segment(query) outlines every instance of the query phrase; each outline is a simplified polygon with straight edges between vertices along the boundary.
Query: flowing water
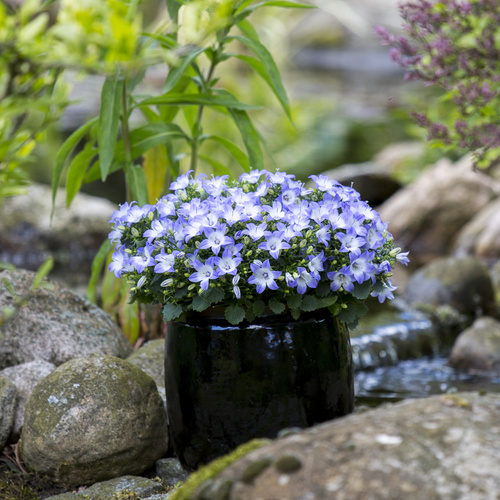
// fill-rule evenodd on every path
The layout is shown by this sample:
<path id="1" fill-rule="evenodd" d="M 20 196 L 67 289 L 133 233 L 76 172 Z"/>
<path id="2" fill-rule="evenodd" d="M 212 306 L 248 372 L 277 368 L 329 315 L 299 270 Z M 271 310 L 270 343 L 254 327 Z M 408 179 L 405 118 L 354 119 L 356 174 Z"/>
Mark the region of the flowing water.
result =
<path id="1" fill-rule="evenodd" d="M 355 373 L 356 406 L 377 406 L 383 403 L 459 391 L 473 391 L 500 392 L 500 375 L 471 374 L 458 371 L 446 365 L 450 344 L 426 317 L 414 312 L 403 312 L 386 308 L 365 316 L 357 328 L 351 331 L 351 340 Z"/>

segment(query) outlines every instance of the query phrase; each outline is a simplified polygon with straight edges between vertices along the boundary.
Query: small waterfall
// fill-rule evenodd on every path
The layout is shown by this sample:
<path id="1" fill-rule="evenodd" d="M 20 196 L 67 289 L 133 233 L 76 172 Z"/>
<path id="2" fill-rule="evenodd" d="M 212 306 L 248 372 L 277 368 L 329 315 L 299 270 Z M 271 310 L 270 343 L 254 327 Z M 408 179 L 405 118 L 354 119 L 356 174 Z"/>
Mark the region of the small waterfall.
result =
<path id="1" fill-rule="evenodd" d="M 384 366 L 392 366 L 404 360 L 420 358 L 424 356 L 437 356 L 441 348 L 438 335 L 435 327 L 429 319 L 411 312 L 398 313 L 399 320 L 389 324 L 374 327 L 371 333 L 351 337 L 353 363 L 355 371 L 373 369 Z"/>

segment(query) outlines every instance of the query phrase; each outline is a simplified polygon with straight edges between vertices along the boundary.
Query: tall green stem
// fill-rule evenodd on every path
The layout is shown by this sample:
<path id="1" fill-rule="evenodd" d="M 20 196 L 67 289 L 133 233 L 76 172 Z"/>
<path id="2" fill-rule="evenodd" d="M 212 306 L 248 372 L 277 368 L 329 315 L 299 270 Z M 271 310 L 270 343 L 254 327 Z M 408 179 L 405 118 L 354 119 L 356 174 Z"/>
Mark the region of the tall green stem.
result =
<path id="1" fill-rule="evenodd" d="M 125 160 L 125 172 L 133 166 L 133 159 L 131 147 L 129 126 L 128 121 L 128 116 L 129 114 L 128 109 L 127 80 L 126 78 L 123 82 L 122 91 L 122 114 L 121 118 L 122 126 L 122 132 L 124 148 Z M 126 179 L 126 196 L 127 200 L 131 200 L 131 192 L 130 185 Z"/>

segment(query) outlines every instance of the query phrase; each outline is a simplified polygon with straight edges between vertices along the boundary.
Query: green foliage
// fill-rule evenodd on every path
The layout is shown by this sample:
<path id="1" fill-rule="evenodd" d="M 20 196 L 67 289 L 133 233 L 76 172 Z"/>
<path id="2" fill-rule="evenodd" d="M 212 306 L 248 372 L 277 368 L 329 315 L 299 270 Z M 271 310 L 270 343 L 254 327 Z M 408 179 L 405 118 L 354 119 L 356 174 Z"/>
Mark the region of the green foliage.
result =
<path id="1" fill-rule="evenodd" d="M 103 72 L 108 76 L 102 90 L 99 118 L 85 124 L 63 144 L 57 159 L 53 180 L 54 197 L 62 177 L 64 166 L 70 163 L 75 146 L 84 139 L 88 145 L 86 155 L 66 173 L 66 189 L 70 188 L 69 204 L 75 191 L 83 183 L 101 178 L 103 182 L 112 171 L 124 170 L 128 186 L 128 197 L 141 203 L 154 202 L 153 195 L 163 194 L 155 186 L 163 186 L 183 168 L 198 171 L 206 169 L 225 174 L 227 170 L 211 153 L 206 143 L 217 142 L 238 162 L 241 170 L 247 171 L 251 168 L 263 168 L 262 139 L 253 122 L 250 114 L 260 106 L 244 102 L 221 84 L 217 73 L 221 64 L 228 64 L 232 60 L 241 60 L 265 82 L 291 120 L 291 111 L 278 67 L 248 19 L 255 10 L 267 6 L 309 8 L 297 2 L 277 1 L 259 2 L 236 0 L 204 0 L 166 2 L 168 17 L 157 23 L 161 28 L 147 32 L 138 25 L 137 2 L 125 3 L 118 8 L 112 0 L 101 2 L 95 21 L 88 17 L 88 7 L 62 2 L 59 18 L 66 28 L 55 31 L 55 35 L 69 43 L 66 37 L 68 23 L 80 37 L 79 54 L 72 59 L 87 69 Z M 143 80 L 147 69 L 166 62 L 168 67 L 162 93 L 158 95 L 143 95 L 136 92 L 137 85 Z M 240 134 L 240 146 L 217 134 L 205 117 L 208 110 L 215 113 Z M 151 159 L 157 147 L 163 161 L 156 160 L 156 167 L 151 168 Z M 140 111 L 143 123 L 131 120 L 133 111 Z M 125 35 L 133 41 L 121 45 L 115 41 Z M 98 50 L 105 52 L 104 61 L 92 57 Z M 110 24 L 106 29 L 102 26 L 106 18 Z M 158 179 L 158 170 L 162 170 L 163 180 Z M 117 21 L 116 16 L 121 13 L 123 20 Z M 111 31 L 113 40 L 106 38 Z"/>
<path id="2" fill-rule="evenodd" d="M 6 3 L 0 3 L 0 202 L 4 197 L 17 195 L 23 193 L 28 180 L 21 167 L 27 163 L 36 142 L 42 138 L 46 130 L 60 115 L 66 104 L 66 88 L 60 78 L 61 68 L 49 58 L 48 51 L 52 44 L 45 36 L 48 24 L 47 8 L 52 1 L 48 1 L 43 4 L 37 0 L 27 0 L 16 10 L 12 10 Z"/>

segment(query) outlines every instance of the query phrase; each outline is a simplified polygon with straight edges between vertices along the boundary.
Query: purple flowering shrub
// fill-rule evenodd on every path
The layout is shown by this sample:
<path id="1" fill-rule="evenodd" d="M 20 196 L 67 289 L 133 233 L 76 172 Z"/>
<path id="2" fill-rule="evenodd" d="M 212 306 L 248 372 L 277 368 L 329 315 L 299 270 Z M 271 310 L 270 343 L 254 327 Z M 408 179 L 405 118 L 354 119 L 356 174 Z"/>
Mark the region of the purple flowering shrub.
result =
<path id="1" fill-rule="evenodd" d="M 226 320 L 235 325 L 244 319 L 251 321 L 269 308 L 275 313 L 283 313 L 287 307 L 295 319 L 303 312 L 327 307 L 351 325 L 367 310 L 364 301 L 370 294 L 382 302 L 387 298 L 392 299 L 395 288 L 391 283 L 391 270 L 396 261 L 407 264 L 407 254 L 394 247 L 394 242 L 379 214 L 360 199 L 359 193 L 323 176 L 311 176 L 317 186 L 309 190 L 292 175 L 255 170 L 241 175 L 238 182 L 224 176 L 207 179 L 203 175 L 193 178 L 188 171 L 169 186 L 173 192 L 163 197 L 154 205 L 139 206 L 133 202 L 121 205 L 111 218 L 114 228 L 109 237 L 116 245 L 109 269 L 118 277 L 127 277 L 134 301 L 164 303 L 163 312 L 166 321 L 180 319 L 189 310 L 202 311 L 213 305 L 226 306 Z"/>
<path id="2" fill-rule="evenodd" d="M 406 80 L 422 80 L 428 85 L 439 85 L 444 91 L 443 100 L 444 112 L 438 113 L 439 106 L 434 106 L 426 113 L 412 113 L 417 123 L 428 130 L 428 138 L 436 145 L 444 147 L 457 146 L 474 152 L 477 165 L 487 166 L 500 155 L 500 13 L 498 0 L 445 0 L 435 1 L 421 0 L 402 3 L 400 9 L 407 36 L 394 36 L 379 26 L 375 29 L 383 44 L 392 46 L 390 54 L 393 60 L 406 69 Z"/>

